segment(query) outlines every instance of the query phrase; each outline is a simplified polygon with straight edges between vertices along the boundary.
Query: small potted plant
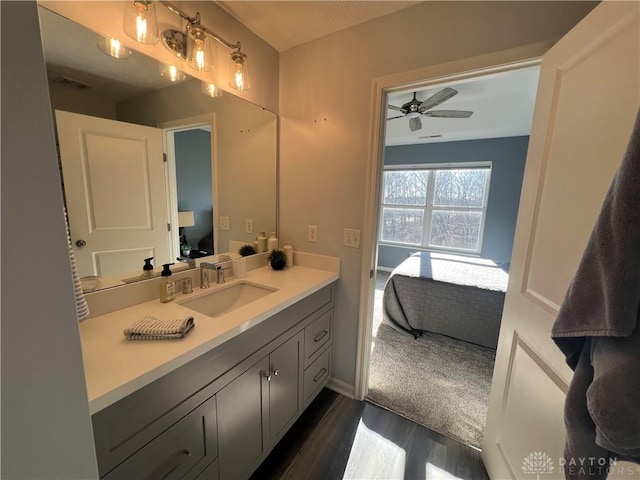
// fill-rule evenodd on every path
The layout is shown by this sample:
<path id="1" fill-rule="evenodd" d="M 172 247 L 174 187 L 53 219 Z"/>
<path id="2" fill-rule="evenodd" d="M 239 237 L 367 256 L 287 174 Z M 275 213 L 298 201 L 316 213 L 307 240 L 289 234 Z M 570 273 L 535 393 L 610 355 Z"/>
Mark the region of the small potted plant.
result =
<path id="1" fill-rule="evenodd" d="M 256 252 L 253 246 L 248 244 L 246 244 L 239 248 L 239 254 L 243 257 L 254 255 Z"/>
<path id="2" fill-rule="evenodd" d="M 283 250 L 277 249 L 273 249 L 268 256 L 268 260 L 271 266 L 275 270 L 281 270 L 285 267 L 286 263 L 286 255 Z"/>

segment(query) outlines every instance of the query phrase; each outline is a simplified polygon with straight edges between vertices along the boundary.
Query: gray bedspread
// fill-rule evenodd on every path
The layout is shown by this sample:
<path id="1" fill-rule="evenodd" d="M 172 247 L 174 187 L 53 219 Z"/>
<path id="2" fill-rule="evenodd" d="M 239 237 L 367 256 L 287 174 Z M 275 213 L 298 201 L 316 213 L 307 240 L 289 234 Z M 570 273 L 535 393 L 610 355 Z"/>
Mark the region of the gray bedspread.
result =
<path id="1" fill-rule="evenodd" d="M 385 286 L 383 296 L 383 321 L 397 330 L 418 336 L 425 331 L 438 333 L 487 347 L 496 348 L 508 278 L 508 274 L 502 266 L 485 259 L 428 252 L 420 252 L 412 255 L 393 271 Z"/>

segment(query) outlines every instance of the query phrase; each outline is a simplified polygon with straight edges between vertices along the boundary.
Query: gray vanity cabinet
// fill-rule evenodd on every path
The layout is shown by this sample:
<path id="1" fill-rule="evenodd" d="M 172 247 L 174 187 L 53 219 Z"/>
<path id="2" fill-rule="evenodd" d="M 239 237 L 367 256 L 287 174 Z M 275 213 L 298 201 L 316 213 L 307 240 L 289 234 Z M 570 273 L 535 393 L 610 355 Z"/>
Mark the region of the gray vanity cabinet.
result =
<path id="1" fill-rule="evenodd" d="M 301 331 L 262 359 L 217 393 L 218 402 L 217 409 L 218 417 L 219 459 L 220 477 L 224 479 L 247 478 L 302 411 L 302 358 L 304 337 Z"/>
<path id="2" fill-rule="evenodd" d="M 142 479 L 170 478 L 239 480 L 250 476 L 330 378 L 334 289 L 330 284 L 269 318 L 93 415 L 92 420 L 100 476 L 107 479 L 128 478 Z"/>
<path id="3" fill-rule="evenodd" d="M 263 396 L 266 380 L 264 374 L 269 368 L 268 357 L 265 357 L 224 388 L 217 394 L 219 399 L 218 410 L 221 420 L 218 426 L 218 434 L 221 444 L 219 461 L 220 475 L 222 479 L 231 479 L 242 478 L 256 466 L 264 455 L 266 446 L 263 441 L 264 433 L 268 427 L 267 417 L 264 413 L 268 410 L 268 399 Z"/>
<path id="4" fill-rule="evenodd" d="M 164 432 L 126 461 L 103 477 L 108 480 L 121 479 L 169 479 L 192 478 L 205 466 L 213 461 L 217 456 L 216 398 L 214 396 Z"/>

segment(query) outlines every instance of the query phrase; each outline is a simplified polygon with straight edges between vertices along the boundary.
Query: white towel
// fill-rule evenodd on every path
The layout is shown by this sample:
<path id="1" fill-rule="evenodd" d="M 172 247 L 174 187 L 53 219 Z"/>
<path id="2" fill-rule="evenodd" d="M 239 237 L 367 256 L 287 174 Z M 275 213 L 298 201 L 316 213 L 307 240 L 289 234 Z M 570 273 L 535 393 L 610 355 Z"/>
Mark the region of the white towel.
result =
<path id="1" fill-rule="evenodd" d="M 172 320 L 165 320 L 150 316 L 145 316 L 144 318 L 137 321 L 130 327 L 124 330 L 123 333 L 127 340 L 152 340 L 175 339 L 183 338 L 194 325 L 194 321 L 193 317 L 180 318 Z"/>
<path id="2" fill-rule="evenodd" d="M 72 245 L 69 226 L 68 215 L 65 207 L 64 209 L 65 223 L 67 236 L 69 256 L 72 275 L 74 286 L 75 301 L 77 316 L 80 323 L 89 317 L 90 312 L 84 295 L 84 291 L 82 283 L 78 273 L 77 267 Z"/>

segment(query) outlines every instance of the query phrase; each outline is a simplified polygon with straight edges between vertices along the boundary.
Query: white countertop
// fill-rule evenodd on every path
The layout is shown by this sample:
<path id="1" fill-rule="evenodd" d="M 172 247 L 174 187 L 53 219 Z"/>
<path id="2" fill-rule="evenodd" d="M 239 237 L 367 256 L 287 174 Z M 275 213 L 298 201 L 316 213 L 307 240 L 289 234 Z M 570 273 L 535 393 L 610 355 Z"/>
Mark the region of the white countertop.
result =
<path id="1" fill-rule="evenodd" d="M 191 295 L 178 294 L 176 300 L 169 303 L 162 303 L 158 299 L 88 319 L 80 325 L 85 374 L 91 415 L 101 410 L 206 352 L 252 327 L 339 278 L 339 272 L 296 265 L 281 271 L 275 271 L 266 266 L 249 271 L 243 279 L 230 278 L 224 285 L 212 284 L 210 289 L 194 288 Z M 217 288 L 228 286 L 243 281 L 260 284 L 277 289 L 275 292 L 221 316 L 212 318 L 182 306 L 178 302 L 210 293 Z M 147 314 L 163 319 L 170 319 L 194 316 L 195 327 L 182 339 L 174 340 L 140 341 L 126 341 L 122 331 Z"/>

